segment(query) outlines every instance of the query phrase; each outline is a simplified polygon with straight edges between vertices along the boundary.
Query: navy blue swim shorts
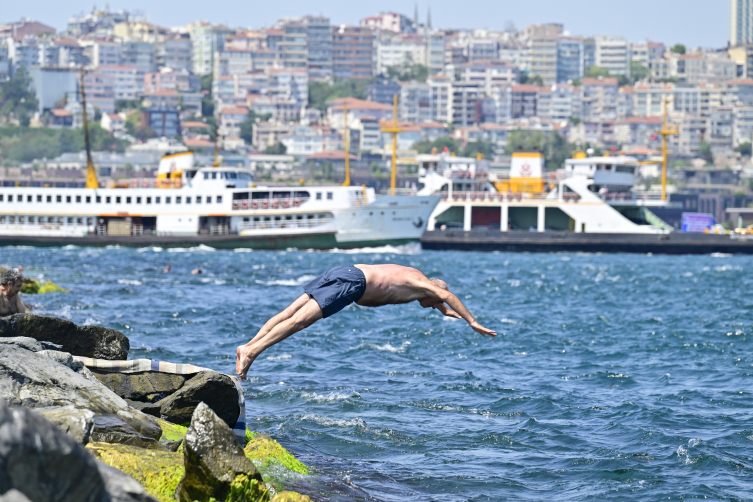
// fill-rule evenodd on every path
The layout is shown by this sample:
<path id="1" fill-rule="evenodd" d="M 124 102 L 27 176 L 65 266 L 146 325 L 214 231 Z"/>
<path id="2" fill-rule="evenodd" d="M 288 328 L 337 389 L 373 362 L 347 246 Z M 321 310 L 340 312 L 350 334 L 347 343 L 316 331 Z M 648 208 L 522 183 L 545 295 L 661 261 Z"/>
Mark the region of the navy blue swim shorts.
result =
<path id="1" fill-rule="evenodd" d="M 338 266 L 326 272 L 312 281 L 304 287 L 305 293 L 315 300 L 323 311 L 323 317 L 326 318 L 340 311 L 350 304 L 359 300 L 364 294 L 366 287 L 366 280 L 362 271 L 354 266 Z"/>

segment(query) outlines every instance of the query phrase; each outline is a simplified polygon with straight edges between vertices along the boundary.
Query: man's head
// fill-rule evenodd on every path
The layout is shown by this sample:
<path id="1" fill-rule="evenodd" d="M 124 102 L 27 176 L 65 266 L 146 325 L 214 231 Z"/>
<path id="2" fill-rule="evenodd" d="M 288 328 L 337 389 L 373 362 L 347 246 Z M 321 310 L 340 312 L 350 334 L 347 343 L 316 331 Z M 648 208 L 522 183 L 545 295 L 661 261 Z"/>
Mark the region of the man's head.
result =
<path id="1" fill-rule="evenodd" d="M 6 271 L 0 280 L 0 284 L 6 293 L 6 297 L 10 298 L 19 293 L 23 285 L 23 275 L 18 269 L 11 269 Z"/>
<path id="2" fill-rule="evenodd" d="M 435 308 L 443 303 L 442 301 L 435 297 L 431 296 L 428 296 L 419 300 L 418 300 L 420 305 L 424 308 Z M 435 278 L 428 279 L 435 285 L 441 289 L 449 291 L 448 285 L 443 281 L 439 279 Z"/>

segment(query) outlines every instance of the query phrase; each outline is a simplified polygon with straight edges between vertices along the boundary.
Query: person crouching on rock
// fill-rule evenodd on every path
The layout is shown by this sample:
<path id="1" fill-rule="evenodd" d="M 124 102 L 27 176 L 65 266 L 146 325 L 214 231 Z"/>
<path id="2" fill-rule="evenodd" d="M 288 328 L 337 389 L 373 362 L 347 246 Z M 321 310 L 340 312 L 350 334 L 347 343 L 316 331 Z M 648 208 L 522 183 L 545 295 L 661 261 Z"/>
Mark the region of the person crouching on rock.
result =
<path id="1" fill-rule="evenodd" d="M 12 269 L 5 272 L 0 281 L 0 317 L 3 317 L 18 313 L 26 313 L 27 311 L 25 306 L 18 294 L 22 288 L 24 278 L 21 272 L 17 269 Z"/>

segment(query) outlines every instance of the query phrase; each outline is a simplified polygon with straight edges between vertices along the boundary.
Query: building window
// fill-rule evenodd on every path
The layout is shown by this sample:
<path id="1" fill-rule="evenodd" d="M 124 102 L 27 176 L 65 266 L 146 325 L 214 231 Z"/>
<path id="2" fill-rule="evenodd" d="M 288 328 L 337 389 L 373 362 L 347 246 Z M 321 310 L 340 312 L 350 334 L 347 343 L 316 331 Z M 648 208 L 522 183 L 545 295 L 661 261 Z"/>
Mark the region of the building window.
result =
<path id="1" fill-rule="evenodd" d="M 56 201 L 57 203 L 61 203 L 62 201 L 62 197 L 61 195 L 57 195 L 56 197 Z"/>
<path id="2" fill-rule="evenodd" d="M 152 198 L 150 197 L 146 197 L 146 204 L 151 204 L 152 202 Z"/>
<path id="3" fill-rule="evenodd" d="M 0 194 L 0 202 L 3 202 L 4 198 L 4 195 Z"/>
<path id="4" fill-rule="evenodd" d="M 72 225 L 74 222 L 74 218 L 72 217 L 68 217 L 67 222 L 67 223 Z"/>
<path id="5" fill-rule="evenodd" d="M 332 200 L 333 198 L 333 192 L 327 192 L 327 200 Z"/>
<path id="6" fill-rule="evenodd" d="M 132 199 L 129 195 L 129 197 L 126 197 L 126 202 L 127 204 L 131 204 L 132 203 Z"/>
<path id="7" fill-rule="evenodd" d="M 207 196 L 206 201 L 207 204 L 210 204 L 212 202 L 212 198 L 211 196 Z"/>
<path id="8" fill-rule="evenodd" d="M 182 197 L 180 196 L 176 196 L 176 204 L 181 204 L 182 200 Z"/>
<path id="9" fill-rule="evenodd" d="M 161 198 L 162 197 L 158 196 L 156 197 L 155 198 L 155 204 L 160 204 L 161 202 Z"/>
<path id="10" fill-rule="evenodd" d="M 96 196 L 96 203 L 101 203 L 101 196 Z"/>
<path id="11" fill-rule="evenodd" d="M 216 203 L 222 203 L 222 196 L 216 196 Z"/>
<path id="12" fill-rule="evenodd" d="M 316 195 L 316 200 L 321 200 L 322 198 L 322 194 L 321 192 L 317 192 Z"/>
<path id="13" fill-rule="evenodd" d="M 204 172 L 203 175 L 203 179 L 205 180 L 209 179 L 209 174 L 208 172 Z"/>
<path id="14" fill-rule="evenodd" d="M 50 195 L 49 194 L 46 198 L 46 202 L 49 203 L 53 202 L 52 201 L 52 196 Z M 9 200 L 10 202 L 10 198 L 9 196 Z"/>
<path id="15" fill-rule="evenodd" d="M 111 198 L 110 196 L 106 196 L 105 201 L 108 204 L 112 203 L 111 202 Z"/>
<path id="16" fill-rule="evenodd" d="M 142 198 L 140 197 L 136 197 L 136 202 L 137 204 L 141 204 L 142 200 Z"/>
<path id="17" fill-rule="evenodd" d="M 201 202 L 202 197 L 200 196 L 196 196 L 196 203 L 198 204 L 202 203 Z"/>
<path id="18" fill-rule="evenodd" d="M 91 196 L 86 196 L 86 202 L 87 204 L 91 203 Z"/>
<path id="19" fill-rule="evenodd" d="M 71 196 L 66 196 L 66 203 L 71 203 Z"/>
<path id="20" fill-rule="evenodd" d="M 171 197 L 169 196 L 168 195 L 165 199 L 165 203 L 168 204 L 172 203 L 171 202 Z"/>
<path id="21" fill-rule="evenodd" d="M 76 221 L 78 225 L 82 225 L 83 223 L 83 218 L 77 218 L 77 221 Z"/>
<path id="22" fill-rule="evenodd" d="M 186 204 L 190 204 L 191 202 L 191 197 L 186 197 Z"/>
<path id="23" fill-rule="evenodd" d="M 83 198 L 79 195 L 80 196 L 76 196 L 76 203 L 81 203 L 82 199 Z"/>
<path id="24" fill-rule="evenodd" d="M 120 204 L 122 200 L 121 196 L 116 196 L 115 202 L 118 204 Z"/>
<path id="25" fill-rule="evenodd" d="M 87 218 L 87 225 L 92 225 L 93 223 L 93 218 L 89 217 L 91 218 Z"/>
<path id="26" fill-rule="evenodd" d="M 18 222 L 21 224 L 25 223 L 25 217 L 23 216 L 19 216 L 18 218 Z"/>
<path id="27" fill-rule="evenodd" d="M 33 199 L 32 195 L 28 195 L 27 198 L 27 202 L 31 203 Z"/>

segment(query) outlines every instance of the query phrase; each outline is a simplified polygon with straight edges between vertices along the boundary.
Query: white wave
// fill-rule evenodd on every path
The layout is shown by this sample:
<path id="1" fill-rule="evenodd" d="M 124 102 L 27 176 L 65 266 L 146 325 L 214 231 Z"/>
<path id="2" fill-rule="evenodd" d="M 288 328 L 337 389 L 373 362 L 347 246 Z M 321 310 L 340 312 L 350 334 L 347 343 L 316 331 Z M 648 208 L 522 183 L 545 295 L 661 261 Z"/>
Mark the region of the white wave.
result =
<path id="1" fill-rule="evenodd" d="M 388 343 L 381 345 L 369 343 L 365 343 L 360 344 L 357 348 L 362 348 L 367 347 L 379 351 L 383 351 L 393 353 L 405 353 L 407 348 L 411 344 L 410 340 L 402 343 L 400 347 L 396 347 Z"/>
<path id="2" fill-rule="evenodd" d="M 60 249 L 67 250 L 78 249 L 79 247 L 80 246 L 72 245 L 68 245 L 64 246 Z"/>
<path id="3" fill-rule="evenodd" d="M 53 311 L 53 313 L 57 315 L 57 316 L 65 319 L 70 320 L 72 319 L 71 313 L 72 307 L 71 305 L 65 305 L 58 311 Z"/>
<path id="4" fill-rule="evenodd" d="M 215 285 L 222 285 L 226 284 L 226 281 L 223 279 L 215 279 L 214 282 Z"/>
<path id="5" fill-rule="evenodd" d="M 508 324 L 518 324 L 518 322 L 514 320 L 506 318 L 502 318 L 501 320 L 500 318 L 500 322 Z"/>
<path id="6" fill-rule="evenodd" d="M 312 414 L 307 414 L 302 417 L 302 420 L 312 421 L 326 426 L 331 426 L 333 425 L 341 427 L 367 427 L 367 424 L 362 419 L 358 418 L 353 419 L 349 420 L 337 420 L 326 417 L 316 415 Z"/>
<path id="7" fill-rule="evenodd" d="M 455 322 L 460 320 L 456 318 L 454 318 L 444 316 L 442 316 L 442 321 L 445 322 Z"/>
<path id="8" fill-rule="evenodd" d="M 249 253 L 253 252 L 253 249 L 249 248 L 235 248 L 233 251 L 237 253 Z"/>
<path id="9" fill-rule="evenodd" d="M 726 253 L 711 253 L 710 256 L 716 258 L 728 258 L 733 256 L 732 254 Z"/>
<path id="10" fill-rule="evenodd" d="M 311 400 L 318 402 L 331 402 L 354 398 L 360 399 L 361 397 L 359 393 L 354 391 L 348 392 L 340 392 L 342 393 L 332 392 L 326 395 L 314 393 L 305 393 L 301 394 L 302 399 Z"/>
<path id="11" fill-rule="evenodd" d="M 119 245 L 109 245 L 105 246 L 105 249 L 121 249 L 121 246 Z"/>
<path id="12" fill-rule="evenodd" d="M 421 254 L 421 247 L 420 243 L 411 243 L 397 246 L 388 245 L 384 246 L 347 249 L 342 249 L 336 248 L 329 251 L 330 253 L 343 254 L 390 254 L 413 255 Z"/>
<path id="13" fill-rule="evenodd" d="M 285 279 L 269 281 L 263 281 L 257 280 L 255 281 L 257 284 L 269 286 L 301 286 L 306 284 L 317 277 L 313 275 L 304 275 L 295 279 Z"/>
<path id="14" fill-rule="evenodd" d="M 84 322 L 83 325 L 86 326 L 98 325 L 101 323 L 95 319 L 91 318 L 87 318 Z"/>
<path id="15" fill-rule="evenodd" d="M 137 251 L 140 253 L 149 252 L 147 251 L 158 252 L 156 253 L 163 251 L 163 248 L 155 246 L 153 246 L 149 247 L 139 248 Z"/>
<path id="16" fill-rule="evenodd" d="M 213 252 L 217 250 L 209 246 L 203 245 L 205 244 L 200 244 L 200 245 L 188 248 L 168 248 L 168 252 L 178 253 L 185 252 Z"/>
<path id="17" fill-rule="evenodd" d="M 725 265 L 724 266 L 720 266 L 714 267 L 714 270 L 718 272 L 735 271 L 742 271 L 742 267 L 737 266 Z"/>
<path id="18" fill-rule="evenodd" d="M 287 354 L 281 354 L 279 355 L 270 355 L 266 357 L 266 360 L 272 360 L 270 361 L 280 360 L 284 360 L 291 359 L 293 355 Z"/>
<path id="19" fill-rule="evenodd" d="M 120 284 L 136 286 L 139 286 L 143 284 L 142 282 L 137 280 L 120 279 L 116 281 Z"/>

